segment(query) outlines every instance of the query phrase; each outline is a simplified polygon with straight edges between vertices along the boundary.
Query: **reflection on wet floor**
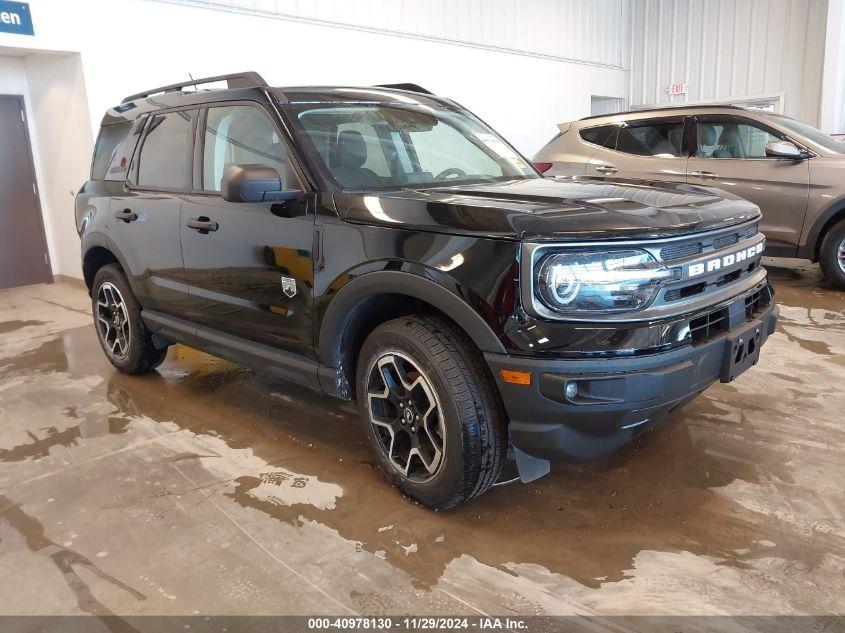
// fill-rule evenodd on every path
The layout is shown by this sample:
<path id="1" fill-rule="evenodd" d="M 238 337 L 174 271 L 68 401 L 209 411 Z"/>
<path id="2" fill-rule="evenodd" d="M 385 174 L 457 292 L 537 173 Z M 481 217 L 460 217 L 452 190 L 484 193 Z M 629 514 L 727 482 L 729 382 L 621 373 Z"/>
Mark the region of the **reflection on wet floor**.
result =
<path id="1" fill-rule="evenodd" d="M 376 469 L 353 406 L 263 376 L 179 345 L 157 373 L 137 378 L 116 373 L 102 355 L 88 317 L 85 291 L 63 284 L 2 292 L 0 317 L 0 613 L 470 613 L 524 614 L 737 613 L 748 614 L 841 613 L 845 608 L 845 475 L 842 384 L 845 377 L 845 294 L 828 289 L 814 266 L 772 261 L 770 265 L 783 318 L 756 368 L 731 385 L 716 385 L 663 426 L 603 461 L 582 466 L 555 465 L 551 475 L 534 483 L 500 486 L 472 504 L 444 514 L 424 510 L 396 493 Z M 72 563 L 45 562 L 44 546 Z"/>

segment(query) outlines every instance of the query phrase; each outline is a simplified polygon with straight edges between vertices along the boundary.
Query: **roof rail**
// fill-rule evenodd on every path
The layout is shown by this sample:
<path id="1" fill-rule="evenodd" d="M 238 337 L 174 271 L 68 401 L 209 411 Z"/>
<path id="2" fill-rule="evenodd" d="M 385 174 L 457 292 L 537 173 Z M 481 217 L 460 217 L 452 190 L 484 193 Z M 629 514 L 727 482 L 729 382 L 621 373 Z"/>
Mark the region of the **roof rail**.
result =
<path id="1" fill-rule="evenodd" d="M 163 86 L 128 96 L 123 99 L 122 103 L 126 103 L 158 93 L 180 91 L 187 86 L 226 81 L 229 89 L 239 88 L 262 87 L 268 87 L 267 83 L 257 72 L 251 71 L 246 72 L 223 75 L 199 79 L 191 79 L 177 83 Z"/>
<path id="2" fill-rule="evenodd" d="M 686 109 L 701 108 L 725 108 L 743 111 L 747 111 L 750 108 L 740 105 L 736 105 L 728 103 L 681 103 L 659 107 L 649 107 L 641 109 L 630 109 L 622 111 L 604 114 L 592 115 L 577 120 L 581 121 L 620 115 L 637 114 L 643 114 L 659 112 L 668 112 Z"/>
<path id="3" fill-rule="evenodd" d="M 425 94 L 434 95 L 434 93 L 416 84 L 412 83 L 398 83 L 394 84 L 380 84 L 375 87 L 396 89 Z"/>

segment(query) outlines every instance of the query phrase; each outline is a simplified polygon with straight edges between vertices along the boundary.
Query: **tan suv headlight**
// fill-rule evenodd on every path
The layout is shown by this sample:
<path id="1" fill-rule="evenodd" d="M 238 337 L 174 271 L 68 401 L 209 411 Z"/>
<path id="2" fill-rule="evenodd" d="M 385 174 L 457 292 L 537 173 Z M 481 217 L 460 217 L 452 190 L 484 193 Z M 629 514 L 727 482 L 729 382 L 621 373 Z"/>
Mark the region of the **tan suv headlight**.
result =
<path id="1" fill-rule="evenodd" d="M 649 252 L 633 249 L 614 251 L 578 251 L 550 254 L 538 262 L 536 292 L 539 299 L 550 309 L 560 314 L 609 313 L 634 311 L 647 307 L 652 301 L 665 281 L 673 276 L 672 271 L 661 264 Z"/>

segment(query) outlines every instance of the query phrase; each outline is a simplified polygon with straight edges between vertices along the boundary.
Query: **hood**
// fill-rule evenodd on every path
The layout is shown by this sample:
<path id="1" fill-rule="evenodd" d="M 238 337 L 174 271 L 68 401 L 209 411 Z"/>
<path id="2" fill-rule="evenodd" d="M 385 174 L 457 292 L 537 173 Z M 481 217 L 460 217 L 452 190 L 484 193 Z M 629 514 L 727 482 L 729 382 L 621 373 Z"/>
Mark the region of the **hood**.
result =
<path id="1" fill-rule="evenodd" d="M 700 232 L 730 226 L 759 217 L 760 211 L 756 205 L 721 190 L 686 184 L 638 181 L 605 181 L 580 178 L 566 179 L 539 178 L 499 183 L 364 194 L 334 194 L 337 213 L 346 221 L 418 230 L 531 241 L 602 239 L 650 239 Z"/>

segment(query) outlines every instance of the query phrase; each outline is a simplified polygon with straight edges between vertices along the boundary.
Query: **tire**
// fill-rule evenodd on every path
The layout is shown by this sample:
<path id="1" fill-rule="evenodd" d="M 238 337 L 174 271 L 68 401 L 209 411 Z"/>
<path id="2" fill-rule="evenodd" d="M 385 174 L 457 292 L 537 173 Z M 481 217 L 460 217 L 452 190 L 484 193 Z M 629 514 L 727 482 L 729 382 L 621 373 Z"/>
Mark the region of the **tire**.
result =
<path id="1" fill-rule="evenodd" d="M 117 264 L 109 264 L 99 269 L 95 276 L 92 286 L 92 309 L 95 326 L 100 344 L 109 361 L 120 371 L 131 374 L 141 374 L 157 368 L 165 359 L 167 348 L 157 348 L 152 341 L 152 335 L 141 320 L 141 309 L 124 274 Z"/>
<path id="2" fill-rule="evenodd" d="M 820 265 L 824 274 L 836 288 L 845 290 L 845 220 L 841 220 L 826 232 L 820 248 Z"/>
<path id="3" fill-rule="evenodd" d="M 482 357 L 470 339 L 452 323 L 435 316 L 408 316 L 381 324 L 366 339 L 359 354 L 356 372 L 356 382 L 360 415 L 367 436 L 385 473 L 398 488 L 424 506 L 440 510 L 452 508 L 484 493 L 498 480 L 507 450 L 506 418 L 500 398 Z M 389 382 L 394 387 L 392 396 Z"/>

